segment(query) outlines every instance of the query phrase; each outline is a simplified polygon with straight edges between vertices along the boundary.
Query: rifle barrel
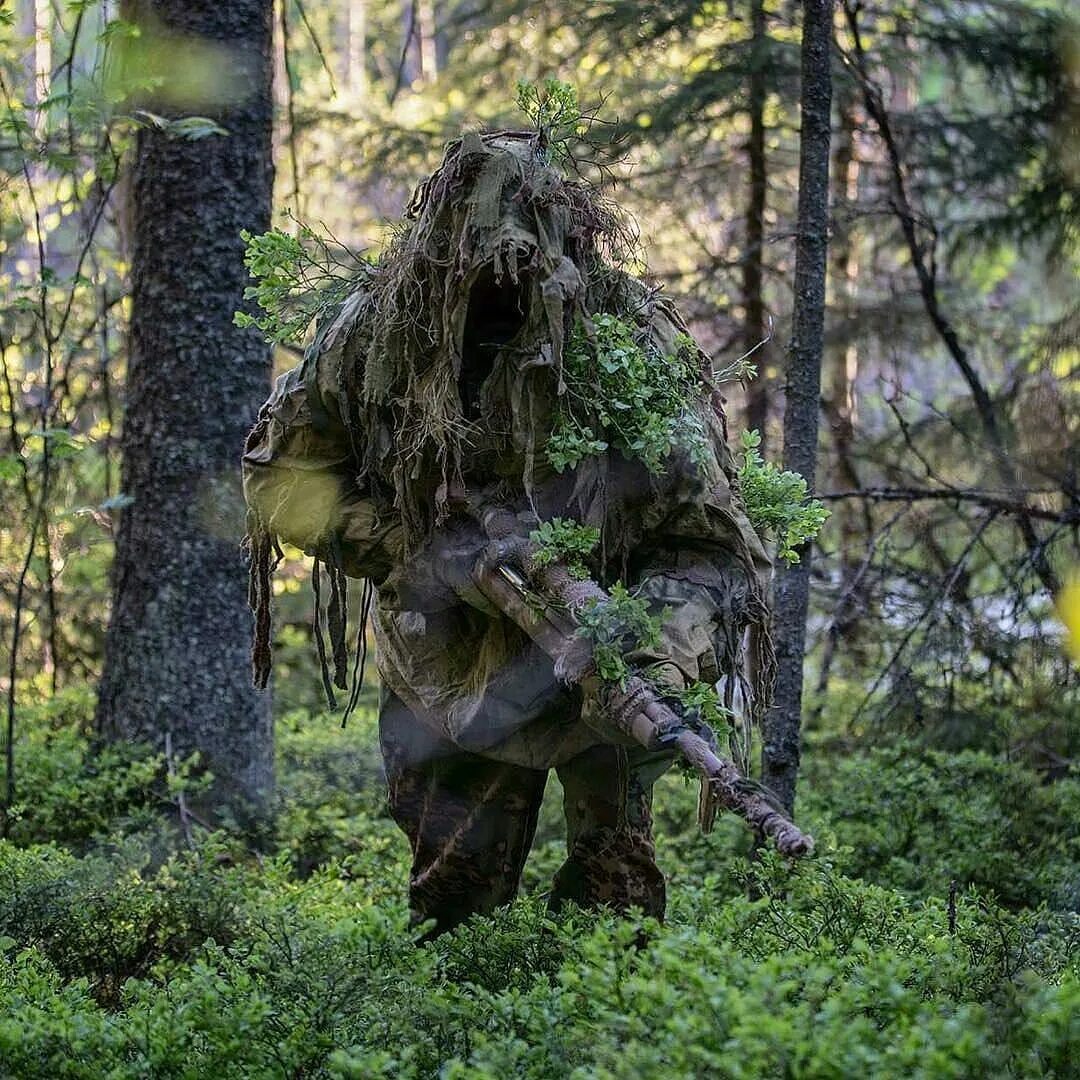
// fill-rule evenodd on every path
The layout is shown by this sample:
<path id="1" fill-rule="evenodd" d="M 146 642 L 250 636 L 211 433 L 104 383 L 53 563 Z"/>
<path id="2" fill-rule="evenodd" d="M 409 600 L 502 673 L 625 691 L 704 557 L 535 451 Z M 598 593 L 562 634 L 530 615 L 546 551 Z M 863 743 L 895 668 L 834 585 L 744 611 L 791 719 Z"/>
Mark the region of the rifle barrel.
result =
<path id="1" fill-rule="evenodd" d="M 533 575 L 539 582 L 538 594 L 532 595 L 529 583 L 508 560 L 509 554 L 526 566 L 536 546 L 527 541 L 516 541 L 512 546 L 494 545 L 491 555 L 480 560 L 472 574 L 476 585 L 491 603 L 525 632 L 554 663 L 557 677 L 568 684 L 576 684 L 592 671 L 592 653 L 588 642 L 576 632 L 573 613 L 585 597 L 604 598 L 607 594 L 594 583 L 572 580 L 565 568 L 554 564 Z M 718 756 L 707 741 L 687 727 L 647 681 L 633 674 L 622 689 L 613 691 L 617 713 L 619 700 L 643 702 L 626 722 L 626 733 L 643 746 L 656 747 L 659 732 L 676 732 L 673 744 L 680 754 L 702 777 L 702 793 L 698 816 L 704 832 L 710 831 L 718 806 L 736 813 L 761 834 L 773 839 L 780 853 L 793 858 L 811 853 L 814 841 L 743 777 L 733 762 Z M 558 599 L 561 610 L 555 611 L 543 600 L 547 595 Z"/>

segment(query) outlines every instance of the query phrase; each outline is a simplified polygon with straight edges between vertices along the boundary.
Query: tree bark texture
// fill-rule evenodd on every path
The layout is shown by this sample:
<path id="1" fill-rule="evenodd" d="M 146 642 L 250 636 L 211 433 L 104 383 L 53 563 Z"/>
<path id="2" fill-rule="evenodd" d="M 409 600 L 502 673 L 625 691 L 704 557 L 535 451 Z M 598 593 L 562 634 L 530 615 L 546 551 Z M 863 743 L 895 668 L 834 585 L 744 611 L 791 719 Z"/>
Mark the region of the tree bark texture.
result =
<path id="1" fill-rule="evenodd" d="M 801 118 L 799 186 L 793 331 L 787 366 L 783 467 L 803 474 L 813 489 L 816 469 L 828 237 L 831 86 L 830 55 L 833 15 L 833 0 L 804 0 L 801 57 Z M 778 671 L 774 704 L 766 717 L 763 750 L 763 782 L 774 791 L 789 812 L 793 808 L 799 760 L 804 655 L 810 576 L 810 549 L 805 548 L 797 565 L 779 572 L 774 588 L 775 625 Z"/>
<path id="2" fill-rule="evenodd" d="M 151 129 L 139 133 L 132 169 L 132 316 L 124 427 L 122 491 L 134 501 L 122 511 L 113 574 L 113 605 L 97 714 L 99 730 L 109 738 L 147 741 L 161 752 L 168 744 L 178 758 L 199 750 L 217 779 L 209 803 L 235 811 L 258 807 L 272 783 L 272 731 L 268 695 L 252 689 L 249 667 L 251 632 L 245 561 L 240 549 L 245 524 L 239 470 L 243 440 L 268 389 L 271 355 L 257 332 L 232 325 L 247 282 L 240 229 L 264 232 L 270 225 L 272 188 L 271 0 L 156 0 L 139 4 L 134 16 L 146 25 L 226 49 L 241 95 L 227 104 L 183 110 L 210 116 L 229 133 L 191 141 Z M 163 95 L 153 111 L 168 111 Z"/>

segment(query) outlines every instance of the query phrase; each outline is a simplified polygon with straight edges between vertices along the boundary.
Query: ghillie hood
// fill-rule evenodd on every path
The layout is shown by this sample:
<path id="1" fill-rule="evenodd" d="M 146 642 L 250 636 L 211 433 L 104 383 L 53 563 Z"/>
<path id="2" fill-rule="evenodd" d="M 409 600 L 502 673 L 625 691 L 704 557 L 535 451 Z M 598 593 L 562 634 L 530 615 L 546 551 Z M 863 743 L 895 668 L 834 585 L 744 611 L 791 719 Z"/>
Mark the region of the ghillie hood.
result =
<path id="1" fill-rule="evenodd" d="M 477 437 L 513 428 L 513 437 L 501 450 L 526 457 L 526 487 L 531 486 L 536 428 L 552 394 L 561 392 L 563 349 L 576 319 L 587 312 L 641 304 L 647 291 L 616 268 L 631 258 L 636 238 L 632 228 L 617 209 L 586 184 L 569 180 L 545 160 L 536 131 L 469 134 L 449 144 L 440 168 L 419 186 L 406 210 L 404 224 L 375 270 L 363 311 L 353 314 L 359 339 L 343 348 L 341 375 L 345 399 L 357 404 L 354 416 L 359 454 L 372 473 L 391 481 L 396 509 L 417 541 L 441 515 L 449 493 L 460 484 Z M 473 330 L 489 339 L 495 323 L 498 351 L 512 358 L 501 395 L 489 393 L 482 404 L 482 430 L 459 393 L 467 340 Z M 384 477 L 388 449 L 395 456 L 392 477 Z"/>

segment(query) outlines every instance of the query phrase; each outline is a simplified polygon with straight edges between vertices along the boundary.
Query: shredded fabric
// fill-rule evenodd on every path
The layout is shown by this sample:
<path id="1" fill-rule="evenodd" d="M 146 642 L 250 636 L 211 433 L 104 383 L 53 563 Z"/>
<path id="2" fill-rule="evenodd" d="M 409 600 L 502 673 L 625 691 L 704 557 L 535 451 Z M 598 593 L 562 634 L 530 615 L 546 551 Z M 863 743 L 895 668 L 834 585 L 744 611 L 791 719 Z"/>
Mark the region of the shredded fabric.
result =
<path id="1" fill-rule="evenodd" d="M 711 380 L 712 360 L 701 352 L 700 416 L 714 452 L 702 466 L 675 459 L 659 478 L 611 450 L 558 474 L 542 452 L 559 395 L 565 392 L 562 361 L 575 324 L 588 328 L 590 315 L 609 313 L 631 322 L 653 357 L 671 356 L 688 327 L 669 298 L 623 269 L 636 257 L 636 232 L 615 206 L 586 184 L 567 179 L 544 160 L 535 131 L 469 134 L 449 144 L 441 166 L 418 187 L 393 242 L 345 302 L 313 328 L 303 365 L 282 376 L 248 441 L 245 457 L 256 683 L 265 685 L 271 671 L 271 578 L 286 540 L 313 555 L 314 636 L 328 702 L 335 703 L 334 688 L 347 689 L 346 716 L 356 706 L 367 655 L 366 623 L 373 621 L 381 681 L 456 744 L 536 768 L 577 751 L 565 736 L 565 715 L 550 720 L 558 689 L 537 683 L 536 662 L 517 628 L 464 606 L 445 580 L 447 561 L 434 555 L 436 538 L 457 518 L 466 495 L 544 519 L 567 515 L 601 530 L 600 550 L 590 569 L 598 581 L 656 582 L 656 604 L 678 601 L 658 654 L 637 658 L 693 679 L 724 680 L 725 695 L 749 722 L 760 717 L 770 698 L 775 669 L 766 589 L 770 563 L 742 508 L 721 395 Z M 347 641 L 348 577 L 364 578 L 351 677 Z M 752 678 L 745 669 L 748 630 L 757 653 Z M 732 743 L 750 744 L 745 728 Z"/>

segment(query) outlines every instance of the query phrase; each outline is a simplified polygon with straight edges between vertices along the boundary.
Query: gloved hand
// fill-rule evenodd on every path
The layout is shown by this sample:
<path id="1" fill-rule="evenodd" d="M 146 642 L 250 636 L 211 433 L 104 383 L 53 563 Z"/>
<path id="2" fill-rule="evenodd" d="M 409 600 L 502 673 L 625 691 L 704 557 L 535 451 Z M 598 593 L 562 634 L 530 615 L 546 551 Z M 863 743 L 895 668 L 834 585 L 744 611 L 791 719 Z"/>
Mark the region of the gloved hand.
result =
<path id="1" fill-rule="evenodd" d="M 479 523 L 472 519 L 457 517 L 433 533 L 429 554 L 433 576 L 447 593 L 492 617 L 500 613 L 485 598 L 473 581 L 473 569 L 488 547 L 490 542 Z"/>
<path id="2" fill-rule="evenodd" d="M 494 545 L 505 544 L 511 547 L 515 540 L 525 538 L 538 524 L 532 510 L 515 512 L 494 504 L 486 508 L 478 503 L 453 515 L 435 531 L 423 549 L 412 556 L 404 567 L 403 581 L 416 610 L 433 610 L 462 602 L 494 618 L 500 614 L 482 594 L 473 581 L 473 570 L 482 556 Z"/>

